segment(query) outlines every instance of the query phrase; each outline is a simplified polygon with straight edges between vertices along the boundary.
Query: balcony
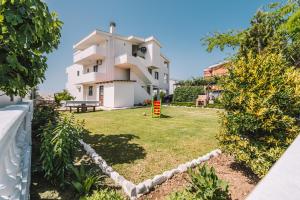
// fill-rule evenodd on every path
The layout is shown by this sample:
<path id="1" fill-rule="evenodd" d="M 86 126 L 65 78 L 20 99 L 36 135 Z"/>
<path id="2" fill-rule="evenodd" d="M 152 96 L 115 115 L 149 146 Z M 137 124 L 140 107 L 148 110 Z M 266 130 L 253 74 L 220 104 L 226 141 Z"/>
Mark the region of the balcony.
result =
<path id="1" fill-rule="evenodd" d="M 88 48 L 84 50 L 78 51 L 74 53 L 74 57 L 73 60 L 75 64 L 83 64 L 83 65 L 92 63 L 97 60 L 100 59 L 104 59 L 106 55 L 106 52 L 104 47 L 103 46 L 93 45 Z"/>
<path id="2" fill-rule="evenodd" d="M 90 72 L 88 73 L 82 74 L 76 78 L 75 84 L 86 84 L 99 82 L 105 80 L 106 76 L 104 75 L 107 75 L 103 72 Z"/>
<path id="3" fill-rule="evenodd" d="M 154 79 L 154 77 L 149 73 L 148 68 L 149 64 L 143 58 L 137 57 L 132 56 L 127 54 L 125 54 L 115 58 L 115 66 L 122 68 L 130 68 L 144 81 L 148 84 L 157 85 L 159 84 L 158 80 Z"/>

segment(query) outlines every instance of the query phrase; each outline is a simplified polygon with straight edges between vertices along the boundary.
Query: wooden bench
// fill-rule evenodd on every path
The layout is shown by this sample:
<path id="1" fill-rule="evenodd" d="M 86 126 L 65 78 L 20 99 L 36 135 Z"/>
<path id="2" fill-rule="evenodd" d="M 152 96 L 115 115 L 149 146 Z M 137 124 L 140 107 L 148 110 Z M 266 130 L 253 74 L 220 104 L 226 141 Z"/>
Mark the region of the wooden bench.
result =
<path id="1" fill-rule="evenodd" d="M 196 100 L 196 107 L 201 106 L 206 106 L 208 102 L 209 99 L 207 95 L 198 95 L 198 98 Z"/>
<path id="2" fill-rule="evenodd" d="M 95 112 L 97 106 L 99 106 L 99 102 L 97 101 L 66 101 L 65 107 L 68 107 L 70 111 L 71 112 L 72 112 L 72 108 L 76 108 L 76 109 L 78 113 L 81 109 L 81 112 L 86 112 L 88 108 L 93 108 L 93 112 Z"/>

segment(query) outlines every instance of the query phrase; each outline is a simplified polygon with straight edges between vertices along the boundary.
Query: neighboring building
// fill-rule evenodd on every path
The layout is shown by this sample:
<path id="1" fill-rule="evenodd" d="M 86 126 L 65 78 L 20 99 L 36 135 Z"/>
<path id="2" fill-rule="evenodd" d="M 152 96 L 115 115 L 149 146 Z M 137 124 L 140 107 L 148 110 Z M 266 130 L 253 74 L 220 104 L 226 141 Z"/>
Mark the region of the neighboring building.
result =
<path id="1" fill-rule="evenodd" d="M 227 70 L 226 64 L 229 62 L 221 62 L 223 63 L 219 63 L 208 67 L 204 69 L 204 78 L 215 76 L 222 76 L 227 74 L 228 72 L 228 68 Z"/>
<path id="2" fill-rule="evenodd" d="M 176 84 L 180 81 L 173 79 L 169 79 L 169 94 L 174 94 L 174 92 L 176 88 L 178 85 Z"/>
<path id="3" fill-rule="evenodd" d="M 145 39 L 134 36 L 122 36 L 115 33 L 115 23 L 110 23 L 110 32 L 96 30 L 73 46 L 74 52 L 73 58 L 74 64 L 68 67 L 66 71 L 68 78 L 66 85 L 66 89 L 78 100 L 90 101 L 99 101 L 101 106 L 112 108 L 121 107 L 131 107 L 135 104 L 143 103 L 147 99 L 151 99 L 154 94 L 158 94 L 160 89 L 169 95 L 169 68 L 170 62 L 165 56 L 161 54 L 161 45 L 157 39 L 152 36 Z"/>
<path id="4" fill-rule="evenodd" d="M 204 69 L 204 78 L 208 78 L 216 76 L 223 76 L 227 74 L 228 72 L 227 66 L 228 62 L 223 62 L 221 63 L 217 63 L 219 64 L 212 65 Z M 209 96 L 209 100 L 212 100 L 216 98 L 221 94 L 222 90 L 219 86 L 215 85 L 212 85 L 208 87 L 210 87 L 210 91 L 208 95 Z"/>

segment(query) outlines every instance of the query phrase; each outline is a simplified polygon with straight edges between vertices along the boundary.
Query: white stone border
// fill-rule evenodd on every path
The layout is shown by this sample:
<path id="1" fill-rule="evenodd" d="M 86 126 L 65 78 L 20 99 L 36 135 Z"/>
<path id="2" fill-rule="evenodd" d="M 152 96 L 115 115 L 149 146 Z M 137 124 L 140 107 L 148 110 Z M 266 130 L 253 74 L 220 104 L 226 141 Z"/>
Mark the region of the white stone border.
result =
<path id="1" fill-rule="evenodd" d="M 190 168 L 192 168 L 208 160 L 213 157 L 216 157 L 221 154 L 221 150 L 217 149 L 203 156 L 186 163 L 180 165 L 176 168 L 168 171 L 166 171 L 161 174 L 154 176 L 154 178 L 146 180 L 136 185 L 133 183 L 127 180 L 121 175 L 118 172 L 114 171 L 112 167 L 108 165 L 104 159 L 96 153 L 94 149 L 90 145 L 85 143 L 83 140 L 79 140 L 79 141 L 87 153 L 100 168 L 102 172 L 109 176 L 115 183 L 121 186 L 123 190 L 130 199 L 135 199 L 149 192 L 153 188 L 157 185 L 161 184 L 176 174 L 181 173 L 186 171 Z"/>
<path id="2" fill-rule="evenodd" d="M 188 108 L 201 109 L 216 110 L 220 110 L 218 111 L 224 110 L 226 109 L 218 108 L 212 108 L 197 106 L 183 106 L 169 105 L 163 105 L 161 106 L 168 107 L 176 107 L 181 108 L 179 107 L 184 108 Z"/>

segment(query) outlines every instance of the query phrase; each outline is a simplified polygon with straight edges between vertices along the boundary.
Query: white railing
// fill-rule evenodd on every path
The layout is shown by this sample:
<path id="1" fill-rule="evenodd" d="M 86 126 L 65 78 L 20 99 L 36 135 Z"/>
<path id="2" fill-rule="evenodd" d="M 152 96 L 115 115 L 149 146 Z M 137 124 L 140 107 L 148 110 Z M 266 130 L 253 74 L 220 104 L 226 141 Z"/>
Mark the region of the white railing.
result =
<path id="1" fill-rule="evenodd" d="M 20 200 L 24 200 L 29 199 L 30 174 L 31 170 L 31 122 L 33 114 L 33 105 L 31 101 L 29 102 L 24 102 L 19 104 L 13 105 L 8 106 L 0 109 L 0 199 Z"/>
<path id="2" fill-rule="evenodd" d="M 81 51 L 76 51 L 73 56 L 74 56 L 73 59 L 74 63 L 82 64 L 87 60 L 92 60 L 96 61 L 98 59 L 103 59 L 106 55 L 106 50 L 103 46 L 99 45 L 93 45 Z"/>
<path id="3" fill-rule="evenodd" d="M 144 59 L 137 57 L 132 56 L 127 54 L 122 54 L 124 55 L 117 56 L 115 59 L 115 65 L 117 66 L 121 66 L 125 64 L 129 64 L 130 66 L 134 66 L 136 67 L 132 69 L 137 69 L 136 73 L 145 78 L 146 79 L 141 78 L 144 80 L 147 80 L 150 84 L 157 85 L 158 85 L 158 80 L 154 79 L 154 78 L 149 72 L 147 68 L 148 64 L 147 63 Z"/>

